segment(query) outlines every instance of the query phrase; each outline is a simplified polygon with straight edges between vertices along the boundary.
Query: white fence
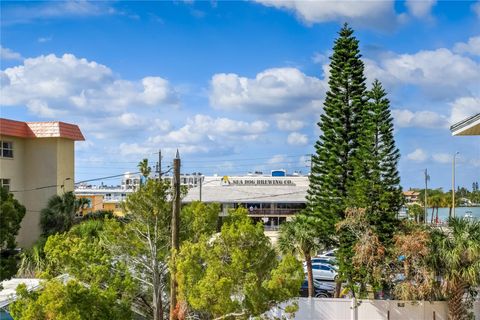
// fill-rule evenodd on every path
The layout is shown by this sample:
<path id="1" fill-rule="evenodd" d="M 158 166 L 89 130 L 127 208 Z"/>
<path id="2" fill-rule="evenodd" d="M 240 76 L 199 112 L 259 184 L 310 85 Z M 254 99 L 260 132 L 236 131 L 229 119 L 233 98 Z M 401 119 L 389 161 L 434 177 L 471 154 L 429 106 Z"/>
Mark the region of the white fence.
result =
<path id="1" fill-rule="evenodd" d="M 355 308 L 353 299 L 339 299 L 327 298 L 323 299 L 315 298 L 298 298 L 299 309 L 295 315 L 295 320 L 423 320 L 448 320 L 448 310 L 447 303 L 443 301 L 433 302 L 423 301 L 415 302 L 392 300 L 358 300 Z M 480 303 L 478 300 L 474 306 L 474 311 L 476 319 L 480 320 Z M 281 310 L 276 309 L 271 311 L 271 315 L 280 316 L 283 314 Z"/>

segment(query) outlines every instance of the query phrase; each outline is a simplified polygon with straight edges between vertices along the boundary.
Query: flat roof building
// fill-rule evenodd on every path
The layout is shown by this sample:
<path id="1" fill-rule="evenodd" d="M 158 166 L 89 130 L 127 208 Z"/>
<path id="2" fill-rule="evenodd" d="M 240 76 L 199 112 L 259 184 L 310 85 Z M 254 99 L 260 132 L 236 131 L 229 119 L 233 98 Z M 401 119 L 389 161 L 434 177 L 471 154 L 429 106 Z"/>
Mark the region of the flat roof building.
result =
<path id="1" fill-rule="evenodd" d="M 0 118 L 0 185 L 8 189 L 20 203 L 26 207 L 26 214 L 23 218 L 17 240 L 20 247 L 29 247 L 40 237 L 40 212 L 46 205 L 48 200 L 51 196 L 73 190 L 74 182 L 74 142 L 86 140 L 77 125 L 57 121 L 45 122 L 24 122 Z"/>
<path id="2" fill-rule="evenodd" d="M 257 221 L 261 221 L 264 223 L 266 230 L 276 230 L 278 226 L 306 207 L 306 198 L 309 182 L 307 176 L 276 176 L 250 175 L 248 176 L 205 176 L 201 183 L 196 187 L 190 188 L 187 195 L 182 201 L 187 203 L 198 200 L 209 203 L 216 202 L 221 204 L 221 212 L 220 216 L 227 216 L 230 209 L 235 209 L 241 206 L 247 209 L 250 217 Z"/>
<path id="3" fill-rule="evenodd" d="M 120 185 L 115 186 L 103 185 L 95 186 L 97 185 L 79 184 L 75 186 L 75 196 L 78 198 L 85 198 L 89 200 L 89 204 L 88 207 L 83 209 L 83 214 L 91 213 L 99 210 L 112 211 L 115 216 L 123 216 L 124 214 L 121 204 L 125 200 L 128 195 L 136 191 L 140 186 L 141 175 L 137 174 L 133 174 L 126 172 L 123 177 Z"/>

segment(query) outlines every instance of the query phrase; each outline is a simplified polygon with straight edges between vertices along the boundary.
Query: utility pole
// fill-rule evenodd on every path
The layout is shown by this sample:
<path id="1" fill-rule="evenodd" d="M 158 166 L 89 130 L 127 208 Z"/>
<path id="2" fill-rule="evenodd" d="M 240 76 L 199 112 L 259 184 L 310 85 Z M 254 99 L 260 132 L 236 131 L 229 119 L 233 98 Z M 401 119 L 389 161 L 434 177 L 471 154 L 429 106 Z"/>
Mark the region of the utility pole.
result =
<path id="1" fill-rule="evenodd" d="M 309 165 L 310 169 L 310 175 L 312 174 L 313 160 L 313 154 L 308 154 L 305 156 L 309 156 L 310 158 L 309 163 L 310 161 Z"/>
<path id="2" fill-rule="evenodd" d="M 202 188 L 203 178 L 202 180 L 203 176 L 201 175 L 200 174 L 199 189 L 199 201 L 202 201 Z"/>
<path id="3" fill-rule="evenodd" d="M 452 213 L 454 218 L 456 217 L 455 210 L 455 159 L 457 154 L 459 154 L 459 152 L 457 152 L 453 155 L 452 168 Z"/>
<path id="4" fill-rule="evenodd" d="M 425 177 L 425 187 L 424 204 L 424 223 L 426 224 L 428 219 L 426 218 L 428 217 L 427 210 L 427 197 L 428 189 L 427 187 L 428 181 L 430 178 L 428 174 L 428 172 L 426 168 L 424 173 Z"/>
<path id="5" fill-rule="evenodd" d="M 180 215 L 180 170 L 181 162 L 179 154 L 178 149 L 177 150 L 176 157 L 174 158 L 173 163 L 174 172 L 173 177 L 173 205 L 171 225 L 172 235 L 172 244 L 171 253 L 172 265 L 171 280 L 170 303 L 170 313 L 169 320 L 177 320 L 176 308 L 177 306 L 177 292 L 176 269 L 176 256 L 178 252 L 179 248 L 179 237 Z"/>
<path id="6" fill-rule="evenodd" d="M 159 181 L 161 181 L 162 173 L 161 163 L 162 161 L 161 151 L 159 148 L 158 156 L 159 154 L 158 163 L 158 167 Z"/>

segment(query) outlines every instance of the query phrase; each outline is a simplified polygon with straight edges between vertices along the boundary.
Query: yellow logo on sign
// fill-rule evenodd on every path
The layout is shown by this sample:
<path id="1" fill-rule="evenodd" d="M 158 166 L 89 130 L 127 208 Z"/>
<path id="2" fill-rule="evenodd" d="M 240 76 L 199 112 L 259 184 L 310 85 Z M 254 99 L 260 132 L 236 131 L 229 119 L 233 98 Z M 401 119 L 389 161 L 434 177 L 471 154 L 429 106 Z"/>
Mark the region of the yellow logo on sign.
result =
<path id="1" fill-rule="evenodd" d="M 223 176 L 222 181 L 221 179 L 222 185 L 229 185 L 230 183 L 229 177 L 227 176 Z"/>

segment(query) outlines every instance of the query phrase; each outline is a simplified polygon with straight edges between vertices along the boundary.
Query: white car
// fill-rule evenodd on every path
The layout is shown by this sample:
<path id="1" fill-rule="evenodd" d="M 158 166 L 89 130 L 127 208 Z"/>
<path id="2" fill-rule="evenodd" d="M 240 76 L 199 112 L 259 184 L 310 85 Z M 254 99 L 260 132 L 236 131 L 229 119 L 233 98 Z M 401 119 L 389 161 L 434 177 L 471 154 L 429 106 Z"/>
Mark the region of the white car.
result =
<path id="1" fill-rule="evenodd" d="M 338 273 L 334 266 L 328 264 L 316 263 L 312 263 L 312 268 L 313 278 L 316 279 L 325 280 L 329 280 L 333 281 L 336 280 Z M 305 273 L 307 273 L 307 269 L 305 265 L 304 268 Z"/>
<path id="2" fill-rule="evenodd" d="M 332 259 L 336 259 L 335 254 L 337 250 L 338 249 L 332 249 L 334 250 L 330 250 L 323 253 L 317 256 L 320 258 Z"/>

